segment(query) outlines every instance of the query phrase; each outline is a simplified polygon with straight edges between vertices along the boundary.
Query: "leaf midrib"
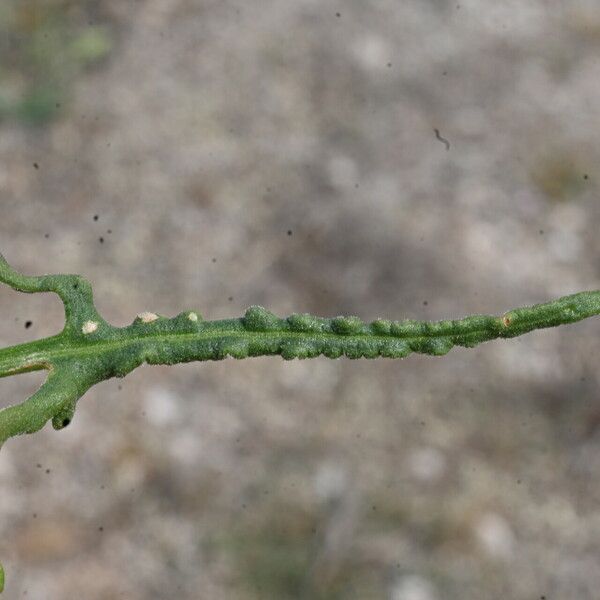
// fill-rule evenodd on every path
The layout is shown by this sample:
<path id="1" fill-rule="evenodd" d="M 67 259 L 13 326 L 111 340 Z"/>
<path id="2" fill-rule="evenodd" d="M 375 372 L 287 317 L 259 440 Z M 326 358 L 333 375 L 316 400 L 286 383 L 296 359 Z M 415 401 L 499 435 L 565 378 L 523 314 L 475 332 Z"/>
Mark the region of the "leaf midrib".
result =
<path id="1" fill-rule="evenodd" d="M 104 338 L 80 343 L 69 341 L 68 337 L 62 338 L 67 347 L 63 348 L 38 350 L 30 354 L 22 355 L 21 359 L 29 363 L 51 362 L 56 359 L 71 357 L 98 355 L 146 342 L 153 344 L 162 343 L 175 345 L 180 342 L 221 340 L 225 338 L 254 339 L 270 340 L 275 337 L 293 340 L 305 340 L 310 341 L 322 338 L 344 342 L 368 339 L 387 342 L 437 338 L 460 337 L 466 337 L 488 331 L 486 327 L 477 327 L 461 333 L 426 333 L 402 335 L 370 332 L 360 332 L 349 334 L 344 334 L 333 332 L 315 332 L 282 330 L 260 331 L 242 330 L 238 328 L 222 329 L 216 326 L 216 322 L 212 322 L 216 327 L 196 332 L 152 333 L 141 336 L 129 337 L 121 339 L 108 339 Z M 6 348 L 7 351 L 15 351 L 29 344 L 29 343 Z M 39 343 L 51 339 L 61 339 L 61 334 L 31 343 Z"/>

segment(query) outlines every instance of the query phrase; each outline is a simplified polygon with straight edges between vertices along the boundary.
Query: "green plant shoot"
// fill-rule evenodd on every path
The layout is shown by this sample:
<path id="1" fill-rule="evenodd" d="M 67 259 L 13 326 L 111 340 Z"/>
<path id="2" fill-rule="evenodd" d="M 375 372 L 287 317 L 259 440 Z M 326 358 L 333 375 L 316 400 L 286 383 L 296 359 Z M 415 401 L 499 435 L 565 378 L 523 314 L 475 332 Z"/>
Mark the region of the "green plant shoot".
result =
<path id="1" fill-rule="evenodd" d="M 79 275 L 24 276 L 13 269 L 0 254 L 0 281 L 21 292 L 54 292 L 61 298 L 65 309 L 65 325 L 59 335 L 0 349 L 0 377 L 44 369 L 48 371 L 47 379 L 40 389 L 24 402 L 0 410 L 0 447 L 10 437 L 39 431 L 50 419 L 55 429 L 62 429 L 71 423 L 78 400 L 96 383 L 115 377 L 123 377 L 142 364 L 173 364 L 186 362 L 279 355 L 286 360 L 312 358 L 322 355 L 329 358 L 402 358 L 413 352 L 438 356 L 446 354 L 453 346 L 471 347 L 494 338 L 510 338 L 538 329 L 572 323 L 600 313 L 600 291 L 581 292 L 547 303 L 511 310 L 500 316 L 475 315 L 456 320 L 424 321 L 412 320 L 392 321 L 379 319 L 367 324 L 357 317 L 321 318 L 306 314 L 295 314 L 281 319 L 258 305 L 250 307 L 242 318 L 205 322 L 197 312 L 187 311 L 169 319 L 149 312 L 139 314 L 130 326 L 114 328 L 101 317 L 94 305 L 91 285 Z"/>

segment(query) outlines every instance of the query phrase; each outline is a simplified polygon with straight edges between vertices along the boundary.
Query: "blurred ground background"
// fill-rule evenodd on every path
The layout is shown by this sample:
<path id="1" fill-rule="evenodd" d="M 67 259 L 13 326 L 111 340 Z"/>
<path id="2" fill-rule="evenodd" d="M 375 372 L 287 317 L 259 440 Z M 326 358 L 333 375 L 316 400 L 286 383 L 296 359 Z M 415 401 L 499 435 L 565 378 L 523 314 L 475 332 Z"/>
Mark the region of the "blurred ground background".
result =
<path id="1" fill-rule="evenodd" d="M 349 0 L 339 2 L 252 0 L 3 0 L 0 6 L 0 248 L 11 264 L 27 273 L 78 272 L 92 280 L 100 310 L 113 324 L 126 325 L 143 309 L 170 315 L 195 307 L 208 319 L 240 315 L 249 304 L 263 304 L 279 314 L 308 311 L 325 316 L 448 318 L 475 312 L 493 313 L 600 285 L 599 203 L 600 119 L 600 5 L 597 1 Z M 597 320 L 452 352 L 444 358 L 413 356 L 403 361 L 283 361 L 277 358 L 139 369 L 125 379 L 105 382 L 87 393 L 70 428 L 9 441 L 0 454 L 0 553 L 7 572 L 7 599 L 337 599 L 441 600 L 597 598 L 600 587 L 600 422 Z M 1 288 L 1 346 L 54 333 L 61 328 L 61 304 L 53 297 L 25 297 Z M 43 379 L 39 374 L 0 380 L 0 406 L 23 400 Z"/>

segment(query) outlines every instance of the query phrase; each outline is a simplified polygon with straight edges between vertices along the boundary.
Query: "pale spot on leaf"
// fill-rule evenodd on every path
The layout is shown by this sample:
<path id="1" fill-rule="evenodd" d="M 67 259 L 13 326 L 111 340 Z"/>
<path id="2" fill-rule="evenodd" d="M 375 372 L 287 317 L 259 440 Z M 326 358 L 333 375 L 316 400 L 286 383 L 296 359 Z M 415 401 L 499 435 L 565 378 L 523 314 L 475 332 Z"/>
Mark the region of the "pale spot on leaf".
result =
<path id="1" fill-rule="evenodd" d="M 98 323 L 97 323 L 93 321 L 88 321 L 83 324 L 82 328 L 82 332 L 87 335 L 92 333 L 96 331 L 98 328 Z"/>
<path id="2" fill-rule="evenodd" d="M 150 323 L 158 319 L 159 318 L 157 314 L 150 312 L 143 312 L 137 315 L 140 320 L 144 323 Z"/>

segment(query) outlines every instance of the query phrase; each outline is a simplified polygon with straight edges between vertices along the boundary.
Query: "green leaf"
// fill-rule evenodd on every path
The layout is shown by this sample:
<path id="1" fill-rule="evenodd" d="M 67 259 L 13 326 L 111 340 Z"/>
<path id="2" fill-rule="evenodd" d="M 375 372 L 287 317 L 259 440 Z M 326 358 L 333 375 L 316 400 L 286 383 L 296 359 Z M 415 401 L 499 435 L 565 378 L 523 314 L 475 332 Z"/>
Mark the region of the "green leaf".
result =
<path id="1" fill-rule="evenodd" d="M 187 362 L 278 355 L 286 360 L 313 358 L 321 355 L 330 358 L 402 358 L 413 352 L 437 356 L 445 355 L 454 346 L 472 347 L 489 339 L 514 337 L 536 329 L 571 323 L 600 313 L 600 291 L 582 292 L 543 304 L 511 310 L 502 316 L 474 315 L 457 320 L 427 321 L 406 320 L 398 321 L 376 320 L 367 324 L 357 317 L 318 318 L 307 314 L 294 314 L 283 320 L 262 307 L 251 306 L 242 318 L 206 322 L 196 312 L 186 311 L 172 318 L 142 312 L 128 327 L 113 327 L 100 316 L 94 304 L 91 284 L 78 275 L 25 276 L 12 269 L 0 254 L 0 281 L 19 291 L 27 293 L 53 292 L 59 295 L 65 307 L 65 324 L 61 334 L 0 350 L 0 377 L 44 369 L 50 372 L 46 381 L 27 401 L 0 410 L 0 447 L 9 437 L 38 431 L 50 420 L 55 429 L 62 429 L 72 423 L 78 401 L 89 388 L 99 382 L 114 377 L 123 377 L 142 364 L 173 364 Z"/>

